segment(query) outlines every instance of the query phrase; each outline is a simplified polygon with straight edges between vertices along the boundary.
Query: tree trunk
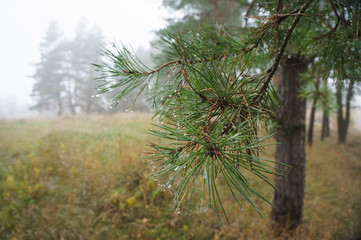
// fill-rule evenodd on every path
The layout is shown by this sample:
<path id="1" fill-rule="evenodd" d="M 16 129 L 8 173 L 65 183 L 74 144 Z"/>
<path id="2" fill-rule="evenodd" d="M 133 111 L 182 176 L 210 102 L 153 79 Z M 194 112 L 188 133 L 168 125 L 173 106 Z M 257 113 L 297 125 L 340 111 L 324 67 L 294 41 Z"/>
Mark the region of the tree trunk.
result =
<path id="1" fill-rule="evenodd" d="M 67 82 L 68 87 L 67 92 L 68 102 L 71 114 L 74 115 L 75 115 L 76 111 L 75 113 L 75 106 L 73 102 L 72 85 L 72 80 L 70 77 Z"/>
<path id="2" fill-rule="evenodd" d="M 349 83 L 346 99 L 346 115 L 344 121 L 344 134 L 343 132 L 345 142 L 346 142 L 346 138 L 347 136 L 350 119 L 351 104 L 352 96 L 353 98 L 354 81 L 350 81 L 350 85 Z"/>
<path id="3" fill-rule="evenodd" d="M 75 112 L 75 107 L 72 100 L 72 96 L 70 91 L 68 91 L 68 102 L 71 114 L 74 115 L 75 115 L 76 111 Z"/>
<path id="4" fill-rule="evenodd" d="M 313 131 L 314 127 L 315 113 L 318 100 L 319 96 L 319 89 L 320 79 L 318 78 L 316 78 L 315 87 L 315 95 L 313 99 L 313 104 L 312 104 L 310 120 L 309 126 L 308 137 L 308 142 L 309 146 L 312 146 L 313 140 Z"/>
<path id="5" fill-rule="evenodd" d="M 89 100 L 85 103 L 86 105 L 85 110 L 86 114 L 90 114 L 91 112 L 91 104 Z"/>
<path id="6" fill-rule="evenodd" d="M 281 74 L 279 91 L 280 93 L 280 99 L 284 105 L 283 110 L 279 117 L 279 128 L 275 139 L 282 144 L 277 145 L 276 152 L 276 162 L 287 164 L 291 167 L 289 172 L 286 177 L 276 176 L 276 190 L 274 196 L 274 207 L 271 214 L 272 222 L 277 234 L 284 230 L 291 231 L 301 224 L 302 220 L 303 205 L 305 182 L 305 117 L 306 103 L 305 99 L 299 96 L 299 92 L 303 84 L 299 76 L 306 71 L 308 63 L 303 57 L 292 57 L 283 62 L 280 67 Z M 278 165 L 278 168 L 284 169 L 285 167 Z"/>
<path id="7" fill-rule="evenodd" d="M 323 115 L 322 124 L 321 137 L 321 141 L 323 141 L 325 137 L 329 137 L 330 135 L 330 128 L 329 111 L 329 107 L 327 102 L 328 96 L 328 77 L 325 77 L 324 80 L 324 86 L 327 90 L 325 93 L 327 94 L 322 97 L 324 97 L 323 102 Z"/>
<path id="8" fill-rule="evenodd" d="M 214 0 L 210 1 L 213 5 L 215 9 L 216 14 L 216 18 L 218 22 L 222 23 L 223 21 L 221 10 L 219 5 L 218 0 Z"/>
<path id="9" fill-rule="evenodd" d="M 326 121 L 326 137 L 330 137 L 330 121 L 329 110 L 327 110 L 326 114 L 327 112 Z"/>
<path id="10" fill-rule="evenodd" d="M 62 102 L 60 95 L 60 93 L 59 91 L 58 98 L 58 116 L 60 117 L 61 116 L 63 111 Z"/>
<path id="11" fill-rule="evenodd" d="M 343 114 L 342 94 L 342 85 L 338 83 L 336 85 L 336 100 L 338 109 L 337 112 L 337 117 L 338 135 L 338 142 L 341 143 L 345 143 L 345 131 L 344 133 L 345 128 Z"/>
<path id="12" fill-rule="evenodd" d="M 313 101 L 312 107 L 311 109 L 311 113 L 309 125 L 308 134 L 308 142 L 309 146 L 312 146 L 313 140 L 313 135 L 314 123 L 316 107 L 317 101 L 316 97 Z"/>
<path id="13" fill-rule="evenodd" d="M 323 141 L 325 137 L 329 137 L 330 135 L 329 118 L 329 111 L 328 109 L 324 109 L 323 112 L 322 126 L 321 135 L 321 141 Z"/>

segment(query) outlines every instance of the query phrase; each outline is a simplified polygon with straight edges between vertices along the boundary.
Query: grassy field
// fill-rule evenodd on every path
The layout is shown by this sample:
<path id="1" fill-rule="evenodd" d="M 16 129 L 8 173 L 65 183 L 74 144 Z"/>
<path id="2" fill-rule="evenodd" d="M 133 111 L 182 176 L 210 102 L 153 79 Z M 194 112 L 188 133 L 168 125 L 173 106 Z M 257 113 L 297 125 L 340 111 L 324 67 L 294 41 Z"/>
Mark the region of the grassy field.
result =
<path id="1" fill-rule="evenodd" d="M 95 239 L 273 239 L 269 218 L 271 206 L 260 200 L 254 200 L 265 217 L 261 217 L 246 203 L 241 210 L 231 197 L 224 193 L 224 200 L 231 224 L 220 227 L 215 212 L 200 213 L 195 203 L 191 213 L 185 216 L 183 212 L 177 213 L 172 211 L 172 190 L 163 191 L 150 177 L 151 167 L 143 161 L 147 147 L 147 142 L 152 140 L 147 131 L 151 122 L 149 115 L 125 114 L 113 116 L 80 116 L 72 118 L 28 120 L 0 120 L 0 239 L 84 239 L 88 240 Z M 361 136 L 351 131 L 347 145 L 337 145 L 335 132 L 324 143 L 316 140 L 312 148 L 307 148 L 306 191 L 303 224 L 291 239 L 355 239 L 360 230 L 361 221 Z M 273 190 L 254 178 L 250 178 L 251 184 L 268 199 L 272 200 Z M 268 159 L 274 159 L 274 146 L 266 150 Z M 317 132 L 315 138 L 319 138 Z"/>

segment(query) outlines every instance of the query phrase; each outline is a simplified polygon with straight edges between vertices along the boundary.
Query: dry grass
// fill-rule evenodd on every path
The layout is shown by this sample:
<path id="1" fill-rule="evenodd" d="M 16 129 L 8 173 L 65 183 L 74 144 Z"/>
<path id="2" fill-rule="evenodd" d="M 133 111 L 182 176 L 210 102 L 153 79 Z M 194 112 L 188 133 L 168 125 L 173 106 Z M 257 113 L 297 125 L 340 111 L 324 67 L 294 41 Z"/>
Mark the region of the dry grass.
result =
<path id="1" fill-rule="evenodd" d="M 200 213 L 195 202 L 192 212 L 186 216 L 172 212 L 172 192 L 162 192 L 149 176 L 151 168 L 142 161 L 147 142 L 152 139 L 146 134 L 151 121 L 149 115 L 124 114 L 115 116 L 83 116 L 72 118 L 29 120 L 9 120 L 0 122 L 0 239 L 273 239 L 269 218 L 271 207 L 261 200 L 254 199 L 265 218 L 261 217 L 246 203 L 241 210 L 223 188 L 221 192 L 232 225 L 220 227 L 214 212 Z M 333 137 L 323 142 L 316 140 L 312 148 L 307 148 L 306 193 L 304 212 L 304 223 L 290 239 L 351 239 L 356 236 L 361 225 L 361 141 L 358 133 L 351 133 L 347 145 L 338 145 Z M 272 200 L 273 190 L 250 176 L 251 183 L 266 198 Z M 269 159 L 273 158 L 274 148 L 270 147 L 266 152 Z"/>

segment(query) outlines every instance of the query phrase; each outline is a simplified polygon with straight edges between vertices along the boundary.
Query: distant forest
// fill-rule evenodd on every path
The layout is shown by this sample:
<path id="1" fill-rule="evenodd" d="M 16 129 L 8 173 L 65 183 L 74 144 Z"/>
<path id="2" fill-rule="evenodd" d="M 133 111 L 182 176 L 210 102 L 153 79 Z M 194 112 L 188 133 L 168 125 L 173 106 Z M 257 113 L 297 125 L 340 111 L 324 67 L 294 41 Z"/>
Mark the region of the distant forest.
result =
<path id="1" fill-rule="evenodd" d="M 134 110 L 139 111 L 149 111 L 149 105 L 145 100 L 143 96 L 139 96 L 137 102 L 133 107 L 131 101 L 125 101 L 117 103 L 118 107 L 114 109 L 110 103 L 113 94 L 110 92 L 104 95 L 98 94 L 98 87 L 101 83 L 98 78 L 94 64 L 98 64 L 102 62 L 101 49 L 106 43 L 100 27 L 95 26 L 91 26 L 86 20 L 82 20 L 78 25 L 73 39 L 66 38 L 56 22 L 51 22 L 45 32 L 45 36 L 39 47 L 40 55 L 40 61 L 35 64 L 36 69 L 34 74 L 31 77 L 36 80 L 33 86 L 31 97 L 37 102 L 30 109 L 59 115 L 67 115 L 97 113 L 113 113 L 119 111 L 124 111 L 130 107 Z M 151 61 L 150 52 L 139 47 L 135 53 L 146 63 L 151 65 Z"/>

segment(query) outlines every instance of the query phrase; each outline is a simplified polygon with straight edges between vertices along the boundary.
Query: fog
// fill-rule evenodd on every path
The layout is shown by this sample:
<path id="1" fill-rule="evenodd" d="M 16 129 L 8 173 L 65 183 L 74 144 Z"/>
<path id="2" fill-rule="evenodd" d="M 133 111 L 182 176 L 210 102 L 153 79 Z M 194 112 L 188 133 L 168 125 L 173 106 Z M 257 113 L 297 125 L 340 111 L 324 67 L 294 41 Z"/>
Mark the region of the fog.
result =
<path id="1" fill-rule="evenodd" d="M 106 0 L 102 1 L 70 0 L 0 0 L 0 27 L 1 31 L 0 46 L 0 64 L 1 68 L 0 75 L 1 86 L 0 91 L 0 118 L 27 117 L 38 116 L 38 112 L 29 110 L 30 106 L 34 105 L 34 101 L 30 96 L 35 81 L 31 77 L 35 71 L 35 64 L 40 61 L 39 44 L 45 37 L 44 32 L 51 21 L 56 21 L 66 37 L 72 38 L 79 22 L 85 19 L 89 24 L 98 26 L 104 35 L 106 42 L 121 41 L 126 44 L 130 44 L 135 50 L 141 48 L 146 50 L 150 47 L 149 43 L 155 36 L 154 32 L 166 25 L 165 18 L 175 13 L 170 13 L 161 6 L 162 0 Z M 357 96 L 354 102 L 353 122 L 361 131 L 361 109 L 361 98 Z"/>
<path id="2" fill-rule="evenodd" d="M 106 41 L 116 41 L 120 40 L 136 49 L 140 46 L 149 49 L 149 43 L 154 37 L 154 31 L 165 26 L 167 14 L 166 10 L 161 7 L 161 0 L 106 0 L 102 1 L 70 0 L 0 0 L 0 27 L 1 31 L 0 46 L 0 79 L 1 83 L 0 92 L 0 117 L 22 117 L 38 115 L 35 111 L 30 112 L 29 107 L 35 103 L 30 96 L 34 80 L 30 77 L 35 71 L 35 63 L 39 62 L 39 44 L 44 38 L 44 32 L 51 21 L 56 21 L 66 37 L 72 38 L 76 27 L 82 19 L 86 19 L 90 25 L 96 25 L 102 30 Z"/>

